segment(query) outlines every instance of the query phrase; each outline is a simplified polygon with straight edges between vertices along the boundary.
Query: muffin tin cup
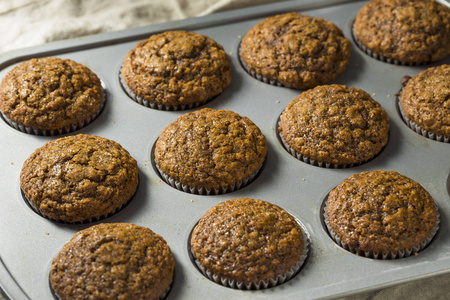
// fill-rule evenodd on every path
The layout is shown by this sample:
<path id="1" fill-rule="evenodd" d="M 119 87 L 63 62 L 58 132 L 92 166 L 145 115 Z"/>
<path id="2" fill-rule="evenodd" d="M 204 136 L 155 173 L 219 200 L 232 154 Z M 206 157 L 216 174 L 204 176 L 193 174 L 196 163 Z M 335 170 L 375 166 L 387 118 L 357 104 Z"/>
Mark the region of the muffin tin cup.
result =
<path id="1" fill-rule="evenodd" d="M 397 95 L 397 106 L 403 121 L 408 127 L 417 133 L 423 136 L 432 140 L 433 140 L 446 143 L 450 143 L 450 137 L 446 137 L 442 135 L 438 135 L 427 130 L 422 128 L 422 127 L 415 122 L 409 119 L 406 115 L 402 106 L 401 101 L 401 96 L 403 89 L 403 87 Z"/>
<path id="2" fill-rule="evenodd" d="M 197 187 L 192 187 L 175 180 L 167 174 L 162 171 L 156 161 L 157 160 L 153 160 L 154 165 L 164 181 L 172 187 L 184 192 L 193 194 L 206 195 L 217 195 L 229 193 L 236 191 L 246 186 L 252 182 L 256 177 L 259 173 L 264 163 L 252 174 L 248 177 L 240 181 L 228 186 L 217 189 L 211 188 L 213 189 L 208 189 L 204 187 L 199 188 Z"/>
<path id="3" fill-rule="evenodd" d="M 76 131 L 86 126 L 94 121 L 100 114 L 105 104 L 107 98 L 105 88 L 103 87 L 103 101 L 101 106 L 99 110 L 81 122 L 63 127 L 58 129 L 39 129 L 24 125 L 14 121 L 9 118 L 1 111 L 1 116 L 8 125 L 19 131 L 29 134 L 41 136 L 56 136 L 71 133 Z M 103 86 L 103 81 L 101 85 Z"/>
<path id="4" fill-rule="evenodd" d="M 189 243 L 188 250 L 194 263 L 203 275 L 212 281 L 223 286 L 235 289 L 244 290 L 260 290 L 274 287 L 282 284 L 288 281 L 294 277 L 300 270 L 305 263 L 307 259 L 309 251 L 310 243 L 309 235 L 307 233 L 305 229 L 297 219 L 296 220 L 300 226 L 302 230 L 304 245 L 303 249 L 302 254 L 299 260 L 295 265 L 291 267 L 287 273 L 279 275 L 275 278 L 268 279 L 267 281 L 261 281 L 257 283 L 254 282 L 247 284 L 243 282 L 238 282 L 235 280 L 228 279 L 212 273 L 212 272 L 204 268 L 201 264 L 196 258 Z"/>
<path id="5" fill-rule="evenodd" d="M 437 211 L 436 222 L 434 227 L 431 232 L 429 237 L 418 245 L 409 249 L 405 249 L 397 252 L 388 252 L 388 253 L 369 251 L 363 251 L 357 247 L 353 247 L 343 242 L 341 238 L 333 231 L 330 225 L 328 220 L 328 216 L 326 213 L 328 195 L 324 202 L 322 214 L 324 223 L 329 234 L 329 235 L 335 243 L 344 249 L 354 254 L 368 258 L 381 259 L 379 260 L 399 259 L 408 257 L 413 255 L 421 251 L 428 246 L 436 234 L 439 229 L 440 219 L 440 215 L 438 209 Z"/>
<path id="6" fill-rule="evenodd" d="M 128 96 L 134 101 L 143 106 L 148 107 L 154 109 L 168 111 L 176 111 L 187 110 L 197 108 L 213 100 L 217 96 L 215 96 L 203 101 L 189 104 L 185 105 L 176 105 L 178 106 L 171 105 L 167 105 L 156 103 L 154 103 L 136 95 L 129 87 L 125 81 L 121 71 L 120 71 L 119 75 L 119 79 L 122 87 Z"/>

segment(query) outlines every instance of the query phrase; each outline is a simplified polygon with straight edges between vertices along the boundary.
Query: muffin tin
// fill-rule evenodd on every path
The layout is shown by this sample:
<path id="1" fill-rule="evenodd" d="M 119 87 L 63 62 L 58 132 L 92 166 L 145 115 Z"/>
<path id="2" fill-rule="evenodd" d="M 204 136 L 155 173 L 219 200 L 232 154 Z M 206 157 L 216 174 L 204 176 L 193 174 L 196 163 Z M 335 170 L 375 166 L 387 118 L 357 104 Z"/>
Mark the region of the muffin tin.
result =
<path id="1" fill-rule="evenodd" d="M 2 203 L 0 211 L 0 285 L 7 296 L 13 299 L 53 299 L 48 282 L 51 261 L 76 232 L 99 222 L 129 222 L 146 227 L 163 236 L 171 248 L 176 262 L 174 283 L 166 299 L 198 299 L 203 298 L 228 299 L 260 299 L 323 298 L 343 296 L 450 272 L 450 241 L 448 223 L 450 212 L 450 177 L 449 144 L 429 139 L 413 131 L 404 124 L 397 108 L 395 94 L 399 91 L 401 78 L 405 75 L 414 76 L 427 67 L 450 62 L 450 58 L 425 66 L 399 66 L 379 61 L 363 53 L 355 44 L 351 37 L 351 24 L 357 12 L 365 2 L 303 0 L 282 2 L 195 18 L 58 42 L 11 52 L 0 55 L 0 80 L 13 67 L 23 61 L 34 57 L 55 56 L 71 59 L 87 66 L 100 77 L 105 86 L 108 99 L 100 115 L 89 125 L 71 134 L 83 133 L 100 136 L 117 141 L 138 161 L 140 184 L 133 200 L 120 212 L 104 220 L 88 224 L 64 224 L 53 222 L 34 213 L 23 200 L 19 185 L 19 174 L 23 163 L 34 150 L 55 137 L 33 135 L 18 131 L 0 119 L 0 156 Z M 208 35 L 224 47 L 232 62 L 232 83 L 223 93 L 201 107 L 231 110 L 248 117 L 261 129 L 268 141 L 268 156 L 259 176 L 250 184 L 234 192 L 218 195 L 197 195 L 180 191 L 168 185 L 160 178 L 151 161 L 152 148 L 162 130 L 180 115 L 193 110 L 179 111 L 166 111 L 149 108 L 132 101 L 120 85 L 119 72 L 126 54 L 139 41 L 154 33 L 177 29 L 185 29 Z M 355 167 L 340 169 L 323 168 L 297 160 L 286 151 L 277 136 L 276 130 L 278 117 L 286 106 L 301 91 L 271 85 L 257 80 L 247 73 L 240 64 L 237 54 L 240 40 L 251 27 L 268 16 L 293 11 L 327 19 L 336 24 L 352 42 L 352 52 L 348 68 L 332 82 L 360 88 L 370 93 L 385 109 L 390 117 L 390 138 L 386 147 L 375 159 Z M 256 291 L 242 291 L 222 286 L 204 277 L 191 261 L 187 246 L 190 233 L 194 225 L 209 208 L 222 201 L 240 197 L 250 197 L 271 202 L 280 206 L 301 221 L 310 238 L 310 248 L 305 265 L 294 278 L 277 287 Z M 393 260 L 381 260 L 361 257 L 342 249 L 331 240 L 323 226 L 320 214 L 323 200 L 331 189 L 352 174 L 376 169 L 394 170 L 420 183 L 432 196 L 439 207 L 441 218 L 440 228 L 434 239 L 426 249 L 411 257 Z"/>

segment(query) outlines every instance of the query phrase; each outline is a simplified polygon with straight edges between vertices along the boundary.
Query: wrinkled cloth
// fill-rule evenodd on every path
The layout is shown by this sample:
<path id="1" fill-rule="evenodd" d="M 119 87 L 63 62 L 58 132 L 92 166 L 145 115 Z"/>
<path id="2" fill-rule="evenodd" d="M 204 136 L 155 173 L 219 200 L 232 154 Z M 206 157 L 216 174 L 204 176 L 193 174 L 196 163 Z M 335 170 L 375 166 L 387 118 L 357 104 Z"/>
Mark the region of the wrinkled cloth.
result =
<path id="1" fill-rule="evenodd" d="M 65 39 L 100 33 L 120 30 L 152 24 L 183 19 L 217 12 L 280 1 L 272 0 L 114 0 L 0 0 L 0 53 L 11 50 Z M 362 293 L 339 299 L 346 300 L 374 300 L 397 299 L 420 300 L 433 299 L 442 300 L 450 298 L 450 274 L 405 283 L 376 291 Z M 4 299 L 0 293 L 0 300 Z"/>

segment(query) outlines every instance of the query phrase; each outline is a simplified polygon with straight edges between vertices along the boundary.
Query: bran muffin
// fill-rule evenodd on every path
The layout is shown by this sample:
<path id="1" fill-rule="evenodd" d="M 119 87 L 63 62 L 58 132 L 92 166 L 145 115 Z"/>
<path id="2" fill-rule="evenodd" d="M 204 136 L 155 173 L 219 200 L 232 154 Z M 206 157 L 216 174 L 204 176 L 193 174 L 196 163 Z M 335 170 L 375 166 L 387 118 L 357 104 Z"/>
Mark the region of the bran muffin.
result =
<path id="1" fill-rule="evenodd" d="M 243 289 L 258 289 L 270 287 L 283 283 L 293 277 L 303 264 L 307 254 L 309 241 L 296 219 L 280 207 L 265 201 L 247 198 L 239 198 L 220 203 L 209 210 L 200 220 L 193 230 L 190 242 L 191 250 L 195 262 L 201 271 L 209 278 L 218 283 L 229 287 Z"/>
<path id="2" fill-rule="evenodd" d="M 154 108 L 165 109 L 185 109 L 199 106 L 222 92 L 231 83 L 231 64 L 223 47 L 207 36 L 192 32 L 182 31 L 169 31 L 150 36 L 147 40 L 139 42 L 126 56 L 121 72 L 123 85 L 133 99 L 143 105 Z"/>
<path id="3" fill-rule="evenodd" d="M 24 132 L 40 135 L 54 135 L 72 132 L 90 123 L 100 112 L 104 103 L 104 95 L 100 80 L 90 69 L 85 66 L 68 59 L 62 59 L 54 57 L 27 60 L 10 70 L 3 79 L 0 86 L 0 109 L 5 120 L 13 127 Z"/>
<path id="4" fill-rule="evenodd" d="M 445 142 L 450 142 L 450 65 L 446 64 L 429 68 L 420 72 L 420 73 L 406 82 L 403 90 L 400 95 L 400 103 L 399 107 L 404 119 L 409 127 L 414 130 L 429 138 Z"/>
<path id="5" fill-rule="evenodd" d="M 50 284 L 54 292 L 60 300 L 69 299 L 162 299 L 168 292 L 173 279 L 174 267 L 174 259 L 170 249 L 166 242 L 161 236 L 156 234 L 148 228 L 126 223 L 106 223 L 96 225 L 80 231 L 66 244 L 52 262 L 50 274 Z"/>
<path id="6" fill-rule="evenodd" d="M 408 256 L 421 250 L 429 243 L 436 232 L 439 220 L 435 202 L 428 192 L 418 183 L 409 178 L 394 171 L 386 171 L 378 170 L 371 172 L 364 172 L 350 176 L 329 193 L 325 210 L 325 220 L 329 231 L 336 242 L 351 252 L 369 257 L 382 258 L 399 258 Z"/>
<path id="7" fill-rule="evenodd" d="M 234 191 L 244 186 L 254 178 L 264 162 L 267 152 L 267 143 L 265 137 L 257 126 L 251 120 L 232 111 L 205 108 L 193 112 L 187 113 L 179 117 L 165 128 L 156 142 L 154 152 L 155 162 L 161 174 L 169 184 L 181 190 L 192 193 L 205 194 L 216 194 Z"/>
<path id="8" fill-rule="evenodd" d="M 279 131 L 280 137 L 289 153 L 299 159 L 311 164 L 328 167 L 343 167 L 361 164 L 378 154 L 387 143 L 389 128 L 389 117 L 379 103 L 372 99 L 370 95 L 361 89 L 339 85 L 322 85 L 304 92 L 291 101 L 280 116 Z"/>
<path id="9" fill-rule="evenodd" d="M 369 55 L 386 62 L 398 64 L 420 64 L 433 62 L 444 58 L 450 54 L 450 8 L 433 0 L 372 0 L 363 6 L 357 15 L 354 23 L 353 34 L 358 46 Z"/>
<path id="10" fill-rule="evenodd" d="M 122 208 L 132 197 L 136 191 L 138 183 L 138 169 L 136 160 L 132 158 L 128 151 L 116 142 L 102 137 L 80 134 L 78 135 L 65 137 L 50 141 L 34 151 L 24 163 L 20 175 L 20 187 L 26 199 L 36 212 L 45 217 L 55 221 L 71 223 L 82 222 L 87 222 L 113 214 Z"/>
<path id="11" fill-rule="evenodd" d="M 270 17 L 259 23 L 249 30 L 242 40 L 240 47 L 240 56 L 243 66 L 250 74 L 259 79 L 270 83 L 298 89 L 307 89 L 327 82 L 335 78 L 345 70 L 350 58 L 350 41 L 345 37 L 340 29 L 332 23 L 323 19 L 291 12 Z"/>

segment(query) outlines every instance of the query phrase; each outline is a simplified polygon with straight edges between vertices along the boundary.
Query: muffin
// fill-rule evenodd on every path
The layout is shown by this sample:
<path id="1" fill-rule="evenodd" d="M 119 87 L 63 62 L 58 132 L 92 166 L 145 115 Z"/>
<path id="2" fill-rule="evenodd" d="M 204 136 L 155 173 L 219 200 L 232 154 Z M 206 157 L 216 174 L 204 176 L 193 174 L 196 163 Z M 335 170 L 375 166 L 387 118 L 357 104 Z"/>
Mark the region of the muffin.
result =
<path id="1" fill-rule="evenodd" d="M 83 127 L 88 124 L 98 116 L 104 104 L 104 95 L 100 80 L 90 69 L 71 60 L 51 57 L 28 60 L 18 65 L 8 72 L 0 84 L 0 109 L 3 117 L 11 126 L 21 131 L 38 135 L 54 135 L 68 133 Z"/>
<path id="2" fill-rule="evenodd" d="M 121 72 L 123 86 L 133 99 L 144 106 L 161 109 L 186 109 L 199 106 L 221 93 L 231 83 L 231 63 L 222 46 L 207 36 L 192 32 L 182 31 L 169 31 L 150 36 L 147 40 L 139 42 L 126 56 Z"/>
<path id="3" fill-rule="evenodd" d="M 422 135 L 435 140 L 446 142 L 450 142 L 450 107 L 449 103 L 450 93 L 450 65 L 445 64 L 438 66 L 429 68 L 420 72 L 420 73 L 406 82 L 403 90 L 400 96 L 400 103 L 399 107 L 404 119 L 409 127 Z"/>
<path id="4" fill-rule="evenodd" d="M 249 30 L 242 40 L 240 47 L 240 58 L 245 69 L 253 76 L 263 81 L 296 89 L 307 89 L 334 79 L 345 70 L 350 58 L 350 41 L 345 37 L 340 29 L 332 23 L 323 19 L 291 12 L 270 17 L 257 24 Z"/>
<path id="5" fill-rule="evenodd" d="M 91 221 L 105 217 L 118 211 L 129 201 L 136 191 L 138 183 L 138 169 L 136 161 L 120 144 L 102 137 L 81 134 L 65 137 L 50 141 L 34 151 L 24 163 L 20 175 L 20 187 L 26 199 L 36 212 L 45 217 L 55 221 L 71 223 Z"/>
<path id="6" fill-rule="evenodd" d="M 276 205 L 261 200 L 246 198 L 240 198 L 223 202 L 211 208 L 200 220 L 193 230 L 190 242 L 191 249 L 195 262 L 203 273 L 212 280 L 218 283 L 229 287 L 241 289 L 260 289 L 274 286 L 283 283 L 293 277 L 301 267 L 307 255 L 309 241 L 294 217 Z"/>
<path id="7" fill-rule="evenodd" d="M 450 8 L 433 0 L 372 0 L 363 6 L 356 16 L 353 29 L 353 35 L 359 47 L 368 54 L 376 58 L 389 63 L 411 65 L 429 63 L 442 59 L 450 54 Z"/>
<path id="8" fill-rule="evenodd" d="M 344 167 L 356 165 L 366 162 L 379 153 L 387 143 L 389 130 L 389 117 L 383 108 L 367 93 L 361 89 L 339 85 L 322 85 L 306 91 L 302 93 L 289 103 L 281 115 L 278 129 L 280 137 L 286 148 L 293 156 L 308 163 L 324 167 Z"/>
<path id="9" fill-rule="evenodd" d="M 432 197 L 421 185 L 409 178 L 394 171 L 385 171 L 379 170 L 371 172 L 364 172 L 350 176 L 329 193 L 325 210 L 325 222 L 331 235 L 339 245 L 356 254 L 385 259 L 390 258 L 400 258 L 408 256 L 421 250 L 429 243 L 436 232 L 439 221 L 436 205 Z"/>
<path id="10" fill-rule="evenodd" d="M 179 117 L 163 130 L 155 145 L 154 154 L 154 159 L 159 171 L 167 183 L 183 191 L 198 194 L 217 194 L 229 192 L 236 190 L 251 182 L 257 174 L 265 159 L 267 151 L 267 143 L 265 137 L 257 126 L 251 120 L 232 111 L 205 108 L 193 112 L 187 113 Z"/>
<path id="11" fill-rule="evenodd" d="M 106 223 L 96 225 L 80 231 L 65 245 L 52 262 L 50 274 L 50 284 L 54 293 L 60 300 L 69 299 L 162 299 L 168 292 L 173 279 L 174 267 L 174 259 L 169 247 L 164 239 L 147 228 L 127 223 Z"/>

